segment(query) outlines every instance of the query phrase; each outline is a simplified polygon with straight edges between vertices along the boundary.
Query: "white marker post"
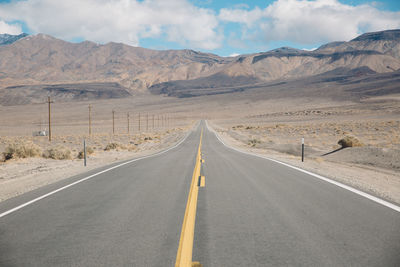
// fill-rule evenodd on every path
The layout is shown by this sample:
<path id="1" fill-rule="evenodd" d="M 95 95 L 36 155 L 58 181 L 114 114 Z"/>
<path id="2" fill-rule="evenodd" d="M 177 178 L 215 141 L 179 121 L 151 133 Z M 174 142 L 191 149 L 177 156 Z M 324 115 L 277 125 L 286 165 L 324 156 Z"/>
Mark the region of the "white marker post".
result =
<path id="1" fill-rule="evenodd" d="M 302 139 L 302 162 L 304 162 L 304 136 Z"/>
<path id="2" fill-rule="evenodd" d="M 86 168 L 86 143 L 84 138 L 84 151 L 83 149 L 84 155 L 84 165 Z"/>

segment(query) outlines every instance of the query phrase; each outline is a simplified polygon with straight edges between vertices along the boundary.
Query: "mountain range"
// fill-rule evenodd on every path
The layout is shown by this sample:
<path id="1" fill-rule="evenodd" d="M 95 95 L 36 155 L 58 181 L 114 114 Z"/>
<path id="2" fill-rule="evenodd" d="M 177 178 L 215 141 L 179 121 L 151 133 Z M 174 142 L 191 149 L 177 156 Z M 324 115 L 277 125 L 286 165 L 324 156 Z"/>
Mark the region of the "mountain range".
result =
<path id="1" fill-rule="evenodd" d="M 188 50 L 167 50 L 161 51 L 129 46 L 121 43 L 109 43 L 102 45 L 92 42 L 70 43 L 44 34 L 11 36 L 0 35 L 0 64 L 0 99 L 2 104 L 9 103 L 19 89 L 20 97 L 27 96 L 28 89 L 41 90 L 48 93 L 50 87 L 61 84 L 73 89 L 73 84 L 82 89 L 86 83 L 95 84 L 97 89 L 100 84 L 117 84 L 125 93 L 118 92 L 118 97 L 140 93 L 166 94 L 172 96 L 183 97 L 239 91 L 254 87 L 302 79 L 328 74 L 333 79 L 348 74 L 363 76 L 393 73 L 394 77 L 400 68 L 400 30 L 388 30 L 379 32 L 366 33 L 348 42 L 334 42 L 326 44 L 313 51 L 308 51 L 284 47 L 265 52 L 231 57 L 222 57 L 212 54 Z M 31 94 L 41 98 L 41 94 Z"/>

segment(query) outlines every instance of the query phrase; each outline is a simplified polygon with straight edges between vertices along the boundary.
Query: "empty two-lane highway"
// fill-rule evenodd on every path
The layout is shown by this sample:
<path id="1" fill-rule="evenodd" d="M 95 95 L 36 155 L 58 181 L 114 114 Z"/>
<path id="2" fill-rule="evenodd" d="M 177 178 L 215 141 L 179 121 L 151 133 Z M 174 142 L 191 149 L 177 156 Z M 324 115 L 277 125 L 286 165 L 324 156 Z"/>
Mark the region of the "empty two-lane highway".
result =
<path id="1" fill-rule="evenodd" d="M 0 217 L 0 266 L 174 266 L 176 258 L 184 215 L 200 137 L 200 131 L 203 127 L 202 150 L 204 162 L 201 170 L 206 182 L 199 190 L 198 196 L 193 259 L 207 266 L 277 266 L 281 265 L 328 266 L 398 266 L 400 262 L 400 213 L 361 196 L 306 174 L 271 161 L 238 152 L 224 146 L 202 122 L 181 144 L 165 153 L 132 162 L 99 174 Z M 0 203 L 0 215 L 12 209 L 64 186 L 89 176 L 93 172 L 65 180 L 61 182 Z"/>

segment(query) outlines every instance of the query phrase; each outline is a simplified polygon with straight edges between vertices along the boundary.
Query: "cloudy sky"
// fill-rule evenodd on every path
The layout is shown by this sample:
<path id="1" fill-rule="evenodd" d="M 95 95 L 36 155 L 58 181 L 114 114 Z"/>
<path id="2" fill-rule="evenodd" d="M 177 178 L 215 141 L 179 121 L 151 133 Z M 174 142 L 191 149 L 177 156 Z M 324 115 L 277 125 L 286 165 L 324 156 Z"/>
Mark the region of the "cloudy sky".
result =
<path id="1" fill-rule="evenodd" d="M 155 49 L 176 49 L 187 48 L 213 53 L 224 56 L 264 51 L 283 46 L 312 49 L 330 41 L 349 40 L 364 32 L 400 28 L 400 0 L 379 0 L 375 1 L 357 0 L 259 0 L 252 1 L 235 0 L 110 0 L 0 0 L 0 33 L 18 34 L 25 31 L 30 34 L 45 33 L 68 41 L 77 42 L 85 40 L 91 40 L 99 43 L 118 42 Z"/>

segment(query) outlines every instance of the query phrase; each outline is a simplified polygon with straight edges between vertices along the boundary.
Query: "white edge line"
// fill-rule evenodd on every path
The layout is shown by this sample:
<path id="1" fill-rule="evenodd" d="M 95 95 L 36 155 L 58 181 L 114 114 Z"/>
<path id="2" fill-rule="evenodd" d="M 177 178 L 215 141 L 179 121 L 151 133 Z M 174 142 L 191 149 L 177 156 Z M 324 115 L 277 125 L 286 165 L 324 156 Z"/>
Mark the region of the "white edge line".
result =
<path id="1" fill-rule="evenodd" d="M 125 165 L 133 162 L 152 157 L 160 155 L 165 153 L 177 147 L 184 142 L 193 130 L 193 129 L 197 128 L 199 124 L 198 122 L 198 125 L 194 126 L 192 130 L 189 130 L 185 137 L 183 139 L 173 146 L 167 149 L 157 153 L 127 161 L 99 172 L 86 177 L 69 184 L 48 193 L 31 200 L 27 202 L 16 207 L 6 211 L 0 214 L 0 218 L 10 214 L 23 208 L 36 202 L 68 188 L 75 185 L 90 179 L 94 177 L 109 171 Z"/>
<path id="2" fill-rule="evenodd" d="M 296 170 L 307 174 L 342 188 L 357 194 L 373 201 L 387 207 L 392 209 L 400 213 L 400 207 L 394 204 L 374 196 L 359 190 L 347 185 L 341 183 L 328 178 L 297 167 L 291 165 L 262 155 L 243 151 L 234 147 L 227 145 L 213 128 L 209 127 L 207 120 L 206 122 L 207 129 L 214 133 L 219 141 L 225 146 L 238 152 L 253 156 L 254 156 L 275 162 Z"/>

